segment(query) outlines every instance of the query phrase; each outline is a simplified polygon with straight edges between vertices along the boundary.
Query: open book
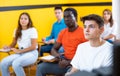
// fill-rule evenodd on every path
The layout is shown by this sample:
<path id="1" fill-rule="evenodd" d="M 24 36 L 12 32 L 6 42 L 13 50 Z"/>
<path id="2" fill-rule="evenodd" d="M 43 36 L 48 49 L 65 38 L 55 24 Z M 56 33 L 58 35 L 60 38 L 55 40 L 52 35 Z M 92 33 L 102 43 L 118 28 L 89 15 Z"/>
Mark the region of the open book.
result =
<path id="1" fill-rule="evenodd" d="M 9 49 L 0 49 L 0 52 L 9 52 L 11 50 Z"/>
<path id="2" fill-rule="evenodd" d="M 55 57 L 51 55 L 47 55 L 47 56 L 40 57 L 40 60 L 47 62 L 54 62 Z"/>

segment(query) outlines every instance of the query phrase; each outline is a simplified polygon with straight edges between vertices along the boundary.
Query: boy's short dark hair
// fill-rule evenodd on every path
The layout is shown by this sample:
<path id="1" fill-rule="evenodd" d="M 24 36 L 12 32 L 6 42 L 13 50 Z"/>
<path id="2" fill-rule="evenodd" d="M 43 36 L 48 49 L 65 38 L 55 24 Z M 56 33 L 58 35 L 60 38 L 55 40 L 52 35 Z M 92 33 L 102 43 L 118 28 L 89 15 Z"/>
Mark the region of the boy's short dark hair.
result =
<path id="1" fill-rule="evenodd" d="M 61 6 L 57 6 L 53 9 L 55 10 L 59 10 L 58 9 L 62 11 L 63 11 L 62 7 Z"/>
<path id="2" fill-rule="evenodd" d="M 67 8 L 63 11 L 65 12 L 66 11 L 71 11 L 75 17 L 76 19 L 77 22 L 77 15 L 78 17 L 77 10 L 73 8 Z"/>
<path id="3" fill-rule="evenodd" d="M 101 16 L 95 14 L 91 14 L 86 16 L 85 16 L 81 18 L 81 21 L 83 21 L 83 23 L 87 20 L 94 20 L 99 26 L 99 28 L 103 26 L 104 26 L 104 21 Z"/>

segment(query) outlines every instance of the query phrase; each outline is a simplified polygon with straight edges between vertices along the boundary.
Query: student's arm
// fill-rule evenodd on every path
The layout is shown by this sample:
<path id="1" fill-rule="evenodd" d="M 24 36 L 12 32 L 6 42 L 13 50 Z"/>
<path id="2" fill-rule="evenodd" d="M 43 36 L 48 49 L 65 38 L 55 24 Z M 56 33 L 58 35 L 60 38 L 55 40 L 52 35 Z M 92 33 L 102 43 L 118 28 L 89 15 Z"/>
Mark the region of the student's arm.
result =
<path id="1" fill-rule="evenodd" d="M 63 68 L 68 67 L 66 66 L 71 66 L 70 62 L 72 61 L 64 58 L 60 58 L 59 61 L 59 66 Z"/>
<path id="2" fill-rule="evenodd" d="M 51 51 L 51 54 L 57 58 L 54 60 L 59 61 L 59 66 L 62 67 L 66 67 L 70 65 L 71 60 L 66 59 L 63 57 L 62 56 L 59 52 L 58 54 L 58 51 L 61 46 L 61 44 L 57 42 L 56 42 L 53 47 Z"/>
<path id="3" fill-rule="evenodd" d="M 62 44 L 63 32 L 61 31 L 58 36 L 58 38 L 55 43 L 51 51 L 51 54 L 56 57 L 57 62 L 60 58 L 62 56 L 60 55 L 62 54 L 58 53 L 59 48 L 63 45 Z"/>
<path id="4" fill-rule="evenodd" d="M 51 51 L 51 54 L 54 56 L 59 58 L 60 57 L 60 53 L 59 55 L 58 51 L 61 46 L 61 43 L 56 42 L 53 47 Z"/>
<path id="5" fill-rule="evenodd" d="M 18 49 L 14 48 L 10 49 L 12 50 L 16 53 L 22 53 L 34 50 L 36 49 L 37 41 L 37 39 L 33 38 L 35 39 L 31 39 L 31 46 L 27 48 L 23 49 Z"/>
<path id="6" fill-rule="evenodd" d="M 54 39 L 54 26 L 53 24 L 52 30 L 50 36 L 46 37 L 45 42 L 46 40 L 46 43 L 48 42 L 48 43 L 51 43 L 49 42 L 47 41 L 52 40 L 50 39 Z"/>
<path id="7" fill-rule="evenodd" d="M 73 67 L 72 67 L 71 71 L 66 73 L 65 76 L 69 76 L 74 73 L 78 71 L 78 69 L 77 69 Z"/>
<path id="8" fill-rule="evenodd" d="M 103 38 L 105 40 L 111 39 L 112 38 L 116 36 L 112 34 L 109 35 Z"/>
<path id="9" fill-rule="evenodd" d="M 45 44 L 54 44 L 55 43 L 55 39 L 51 39 L 51 40 L 45 42 Z"/>

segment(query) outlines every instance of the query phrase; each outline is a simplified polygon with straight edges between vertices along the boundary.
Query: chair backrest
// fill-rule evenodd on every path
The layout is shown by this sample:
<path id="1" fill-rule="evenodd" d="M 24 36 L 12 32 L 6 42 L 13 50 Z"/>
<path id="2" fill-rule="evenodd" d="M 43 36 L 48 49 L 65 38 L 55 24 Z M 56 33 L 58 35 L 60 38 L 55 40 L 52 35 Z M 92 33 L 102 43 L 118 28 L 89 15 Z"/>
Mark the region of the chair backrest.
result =
<path id="1" fill-rule="evenodd" d="M 39 53 L 40 55 L 40 51 L 41 45 L 38 41 L 38 49 L 37 47 L 38 52 L 38 56 L 40 56 Z"/>
<path id="2" fill-rule="evenodd" d="M 113 72 L 114 76 L 120 76 L 120 41 L 115 43 L 114 42 L 113 51 L 113 55 L 114 53 L 113 58 Z"/>

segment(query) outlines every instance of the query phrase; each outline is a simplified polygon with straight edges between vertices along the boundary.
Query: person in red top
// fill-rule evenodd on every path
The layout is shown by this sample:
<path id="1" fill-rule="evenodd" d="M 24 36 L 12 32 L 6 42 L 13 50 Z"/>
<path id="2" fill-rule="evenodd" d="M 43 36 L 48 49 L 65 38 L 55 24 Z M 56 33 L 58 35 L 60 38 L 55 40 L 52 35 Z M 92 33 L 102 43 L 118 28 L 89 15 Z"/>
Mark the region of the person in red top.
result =
<path id="1" fill-rule="evenodd" d="M 76 49 L 78 45 L 78 44 L 82 43 L 86 41 L 84 37 L 83 30 L 82 28 L 76 25 L 76 27 L 73 26 L 73 28 L 75 28 L 72 32 L 72 29 L 69 29 L 69 25 L 68 28 L 65 29 L 61 31 L 59 35 L 56 43 L 57 45 L 57 47 L 62 45 L 64 48 L 64 57 L 67 59 L 71 60 L 73 57 L 76 51 Z M 59 58 L 59 52 L 58 55 L 55 54 L 56 57 L 57 55 Z M 56 52 L 56 48 L 52 48 L 55 49 Z M 52 54 L 54 55 L 54 53 Z"/>
<path id="2" fill-rule="evenodd" d="M 37 70 L 36 76 L 46 76 L 46 74 L 53 74 L 59 76 L 57 75 L 61 76 L 64 75 L 69 68 L 70 65 L 71 67 L 70 63 L 72 59 L 75 54 L 78 44 L 85 42 L 86 40 L 84 36 L 83 30 L 82 28 L 78 26 L 77 21 L 77 11 L 73 8 L 68 8 L 64 10 L 64 17 L 65 23 L 67 26 L 67 28 L 66 28 L 59 33 L 58 38 L 51 51 L 51 54 L 57 58 L 55 60 L 57 61 L 54 63 L 50 63 L 44 62 L 38 65 Z M 61 46 L 63 46 L 64 50 L 64 55 L 63 55 L 59 53 L 58 52 L 58 51 Z"/>

